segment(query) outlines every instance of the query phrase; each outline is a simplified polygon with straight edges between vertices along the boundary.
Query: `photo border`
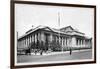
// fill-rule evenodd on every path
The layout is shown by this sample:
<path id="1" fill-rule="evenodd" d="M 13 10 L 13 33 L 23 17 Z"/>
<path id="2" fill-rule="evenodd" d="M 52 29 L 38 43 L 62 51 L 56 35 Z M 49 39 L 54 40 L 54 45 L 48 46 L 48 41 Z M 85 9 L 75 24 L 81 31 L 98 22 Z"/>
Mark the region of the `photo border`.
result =
<path id="1" fill-rule="evenodd" d="M 71 4 L 59 3 L 55 3 L 43 2 L 29 1 L 15 1 L 11 0 L 10 3 L 10 67 L 11 69 L 18 68 L 22 68 L 37 67 L 52 66 L 68 65 L 85 64 L 96 63 L 96 6 L 94 5 L 90 5 L 76 4 Z M 22 65 L 16 66 L 15 63 L 15 46 L 14 48 L 15 42 L 15 10 L 14 12 L 15 8 L 15 4 L 31 4 L 42 5 L 57 6 L 69 7 L 73 7 L 88 8 L 94 8 L 94 61 L 89 61 L 81 62 L 77 62 L 63 63 L 59 63 L 45 64 L 30 65 Z"/>

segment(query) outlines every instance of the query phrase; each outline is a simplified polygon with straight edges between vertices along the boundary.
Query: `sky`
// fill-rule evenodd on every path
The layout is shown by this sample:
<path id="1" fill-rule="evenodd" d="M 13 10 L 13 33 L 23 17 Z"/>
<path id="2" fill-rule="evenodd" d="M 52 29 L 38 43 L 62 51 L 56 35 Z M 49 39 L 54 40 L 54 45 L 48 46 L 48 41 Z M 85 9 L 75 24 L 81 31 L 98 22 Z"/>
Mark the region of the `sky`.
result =
<path id="1" fill-rule="evenodd" d="M 21 35 L 25 34 L 25 32 L 32 28 L 32 24 L 33 25 L 33 29 L 34 28 L 40 25 L 52 27 L 50 28 L 58 28 L 56 29 L 68 26 L 72 26 L 75 29 L 80 30 L 78 31 L 82 32 L 86 34 L 86 36 L 93 37 L 94 31 L 93 33 L 94 29 L 93 31 L 94 27 L 94 9 L 92 8 L 87 8 L 71 7 L 66 7 L 54 6 L 38 5 L 21 4 L 20 4 L 15 4 L 15 31 L 18 32 L 18 36 L 23 36 Z M 60 26 L 59 26 L 58 22 L 59 24 L 58 20 L 58 16 L 61 16 L 60 17 Z M 59 15 L 58 14 L 59 12 Z"/>

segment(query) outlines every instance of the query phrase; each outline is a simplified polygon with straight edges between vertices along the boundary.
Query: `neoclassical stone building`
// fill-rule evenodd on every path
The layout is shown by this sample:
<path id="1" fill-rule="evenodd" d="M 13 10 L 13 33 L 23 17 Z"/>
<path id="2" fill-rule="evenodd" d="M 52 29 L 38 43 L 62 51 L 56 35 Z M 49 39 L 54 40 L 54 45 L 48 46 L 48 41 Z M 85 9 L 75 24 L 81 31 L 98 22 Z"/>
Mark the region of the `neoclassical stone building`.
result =
<path id="1" fill-rule="evenodd" d="M 92 38 L 89 38 L 85 36 L 85 34 L 76 30 L 70 26 L 65 27 L 60 29 L 56 29 L 45 26 L 39 26 L 33 29 L 31 29 L 24 34 L 23 36 L 19 37 L 17 41 L 18 41 L 18 45 L 17 49 L 20 50 L 31 49 L 35 49 L 46 50 L 50 49 L 54 51 L 58 50 L 59 51 L 65 51 L 71 49 L 83 49 L 92 48 Z"/>

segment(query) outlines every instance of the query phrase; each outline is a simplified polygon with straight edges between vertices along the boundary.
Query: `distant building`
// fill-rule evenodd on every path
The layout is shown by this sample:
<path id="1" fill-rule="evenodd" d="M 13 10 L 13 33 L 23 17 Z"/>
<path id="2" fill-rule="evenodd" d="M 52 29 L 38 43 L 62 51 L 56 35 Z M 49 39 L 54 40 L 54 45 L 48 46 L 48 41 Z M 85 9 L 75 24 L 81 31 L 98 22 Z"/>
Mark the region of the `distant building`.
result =
<path id="1" fill-rule="evenodd" d="M 83 49 L 92 48 L 92 38 L 89 38 L 85 36 L 85 34 L 76 30 L 70 26 L 65 27 L 60 29 L 56 29 L 45 26 L 39 26 L 33 29 L 31 29 L 28 31 L 22 36 L 18 38 L 18 45 L 17 49 L 19 50 L 34 49 L 47 50 L 51 49 L 49 50 L 58 51 L 65 51 L 71 49 Z"/>

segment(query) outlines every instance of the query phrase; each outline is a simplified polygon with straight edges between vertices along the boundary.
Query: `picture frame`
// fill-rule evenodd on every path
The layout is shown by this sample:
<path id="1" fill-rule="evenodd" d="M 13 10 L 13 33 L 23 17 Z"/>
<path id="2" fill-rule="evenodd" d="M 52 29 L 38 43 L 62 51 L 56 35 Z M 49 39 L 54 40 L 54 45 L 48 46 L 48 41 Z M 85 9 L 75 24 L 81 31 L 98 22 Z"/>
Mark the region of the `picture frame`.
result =
<path id="1" fill-rule="evenodd" d="M 11 14 L 11 17 L 10 18 L 11 20 L 10 21 L 11 21 L 11 24 L 10 25 L 12 27 L 10 28 L 10 44 L 11 44 L 11 47 L 10 48 L 11 50 L 10 50 L 10 67 L 11 67 L 11 69 L 14 69 L 14 68 L 28 68 L 29 67 L 59 66 L 59 65 L 76 65 L 76 64 L 90 64 L 90 63 L 96 63 L 96 6 L 95 5 L 82 5 L 82 4 L 49 3 L 49 2 L 36 2 L 36 1 L 17 1 L 17 0 L 14 1 L 11 0 L 11 4 L 10 5 L 11 5 L 11 13 L 10 14 Z M 52 34 L 58 31 L 58 34 L 57 35 L 58 35 L 58 38 L 56 38 L 54 37 L 52 38 L 52 41 L 53 39 L 55 40 L 56 39 L 57 40 L 58 39 L 58 41 L 59 41 L 61 42 L 64 43 L 63 45 L 65 44 L 67 46 L 67 44 L 65 44 L 67 42 L 67 40 L 65 40 L 65 43 L 64 43 L 64 38 L 63 38 L 63 35 L 65 37 L 65 36 L 68 36 L 66 38 L 74 37 L 74 36 L 77 37 L 80 40 L 80 42 L 78 42 L 78 40 L 76 40 L 76 43 L 78 47 L 78 43 L 79 43 L 79 45 L 82 45 L 82 43 L 84 44 L 84 41 L 82 41 L 83 38 L 85 40 L 85 45 L 86 45 L 86 43 L 92 46 L 92 47 L 89 47 L 88 49 L 85 49 L 85 46 L 83 50 L 83 47 L 82 48 L 80 47 L 79 48 L 74 48 L 74 47 L 72 47 L 72 44 L 74 44 L 73 41 L 71 41 L 72 42 L 71 47 L 67 47 L 67 50 L 65 50 L 65 51 L 64 50 L 65 48 L 63 46 L 61 46 L 61 44 L 58 43 L 59 45 L 57 45 L 57 43 L 54 42 L 54 43 L 51 44 L 52 46 L 61 46 L 61 50 L 64 51 L 65 54 L 66 54 L 66 52 L 69 52 L 67 53 L 70 59 L 72 57 L 76 55 L 78 55 L 76 56 L 75 61 L 73 61 L 74 60 L 74 58 L 73 59 L 71 59 L 70 60 L 68 59 L 68 60 L 66 60 L 64 59 L 64 61 L 61 60 L 61 62 L 57 60 L 58 62 L 54 61 L 54 60 L 50 59 L 49 58 L 47 59 L 48 62 L 45 62 L 45 60 L 44 59 L 46 59 L 47 57 L 45 58 L 45 56 L 44 55 L 45 53 L 48 52 L 49 49 L 48 50 L 44 49 L 44 47 L 42 47 L 43 49 L 42 50 L 40 49 L 41 47 L 38 48 L 39 49 L 39 52 L 41 54 L 43 53 L 43 55 L 40 55 L 38 56 L 38 55 L 35 55 L 33 54 L 32 57 L 36 57 L 36 58 L 34 58 L 34 60 L 39 60 L 38 62 L 37 61 L 33 61 L 33 58 L 31 59 L 31 56 L 30 55 L 21 55 L 23 51 L 23 50 L 19 50 L 19 48 L 18 47 L 21 47 L 20 41 L 22 41 L 24 37 L 27 38 L 26 36 L 29 34 L 30 34 L 31 30 L 29 30 L 26 32 L 26 29 L 25 32 L 24 32 L 25 34 L 24 34 L 24 36 L 21 36 L 21 37 L 17 37 L 17 35 L 19 34 L 18 32 L 15 31 L 19 31 L 22 32 L 23 30 L 21 30 L 22 28 L 20 28 L 20 26 L 24 28 L 24 26 L 27 27 L 29 23 L 28 24 L 26 24 L 23 22 L 23 23 L 21 23 L 21 18 L 22 20 L 27 22 L 26 20 L 28 20 L 28 18 L 30 19 L 32 19 L 32 16 L 31 15 L 33 15 L 32 12 L 30 12 L 30 9 L 32 10 L 33 8 L 32 7 L 38 7 L 33 10 L 34 13 L 34 16 L 38 16 L 38 18 L 40 18 L 40 20 L 39 19 L 37 19 L 38 22 L 40 22 L 39 24 L 45 25 L 45 24 L 41 23 L 43 19 L 42 18 L 45 18 L 46 20 L 49 21 L 49 18 L 50 20 L 53 20 L 53 18 L 55 19 L 54 21 L 57 20 L 58 23 L 57 27 L 62 25 L 63 26 L 62 24 L 63 24 L 63 23 L 61 23 L 61 19 L 62 19 L 62 22 L 64 22 L 64 20 L 66 20 L 66 18 L 68 18 L 70 20 L 71 18 L 73 19 L 73 21 L 75 21 L 74 18 L 71 17 L 74 17 L 74 16 L 69 16 L 69 18 L 63 15 L 67 15 L 67 13 L 69 13 L 69 14 L 73 14 L 73 15 L 77 14 L 77 18 L 84 18 L 85 19 L 87 17 L 87 20 L 89 20 L 90 19 L 90 23 L 89 26 L 88 26 L 91 29 L 88 31 L 88 27 L 87 30 L 88 32 L 90 32 L 91 35 L 94 36 L 91 39 L 90 38 L 86 38 L 85 36 L 83 37 L 84 33 L 82 33 L 79 31 L 75 29 L 72 26 L 69 26 L 67 27 L 68 29 L 71 29 L 71 32 L 72 32 L 73 29 L 75 34 L 73 35 L 72 33 L 69 32 L 69 30 L 67 31 L 68 34 L 67 35 L 65 35 L 66 33 L 64 33 L 66 28 L 61 28 L 60 31 L 59 30 L 54 29 L 53 25 L 55 25 L 55 23 L 51 23 L 52 25 L 51 27 L 48 27 L 47 26 L 45 27 L 43 26 L 43 27 L 39 26 L 35 28 L 36 29 L 38 28 L 40 30 L 40 29 L 43 29 L 44 30 L 45 29 L 45 31 L 49 31 L 50 32 L 52 31 L 53 33 Z M 90 58 L 88 58 L 88 59 L 87 58 L 82 58 L 82 57 L 81 58 L 79 54 L 74 53 L 74 51 L 76 52 L 76 51 L 78 51 L 78 53 L 81 53 L 81 56 L 82 56 L 82 53 L 84 53 L 84 52 L 80 52 L 84 50 L 88 50 L 88 49 L 91 49 L 91 52 L 89 51 L 89 55 L 90 53 L 93 53 L 91 54 L 93 58 L 92 58 L 92 60 L 89 60 Z M 56 47 L 54 47 L 52 48 L 51 46 L 50 51 L 51 53 L 49 53 L 49 57 L 53 58 L 54 59 L 55 55 L 53 54 L 54 57 L 51 57 L 53 52 L 55 53 L 55 50 L 57 50 L 57 52 L 56 53 L 59 52 L 58 49 L 55 49 Z M 45 38 L 45 41 L 47 41 L 47 45 L 46 46 L 49 46 L 49 43 L 48 44 L 49 40 L 48 39 L 49 39 L 49 35 L 48 34 L 45 34 L 46 36 L 48 36 L 48 37 L 44 37 Z M 32 43 L 31 43 L 32 41 L 30 40 L 31 38 L 29 40 L 29 42 L 28 42 L 28 40 L 25 39 L 25 43 L 27 45 L 30 42 L 32 46 Z M 37 39 L 37 41 L 36 42 L 38 42 L 38 37 L 39 35 L 38 35 L 37 38 L 35 39 L 35 36 L 34 37 L 32 37 L 32 40 L 33 40 L 33 38 L 34 38 L 34 41 Z M 30 59 L 30 61 L 33 61 L 34 63 L 29 63 L 28 65 L 27 62 Z M 30 49 L 32 48 L 34 52 L 34 50 L 37 50 L 37 47 L 35 47 L 33 48 L 33 47 L 30 48 Z M 24 61 L 26 61 L 25 63 L 26 63 L 26 64 L 22 64 L 21 65 L 19 64 L 19 65 L 17 65 L 18 63 L 23 63 Z M 63 9 L 59 12 L 55 11 L 59 9 L 59 7 L 62 9 Z M 81 11 L 80 14 L 79 14 L 79 10 L 82 11 L 84 15 L 81 15 Z M 53 15 L 55 15 L 55 14 L 57 15 L 57 19 L 53 17 L 52 17 Z M 79 56 L 80 59 L 80 61 L 79 61 L 79 58 L 78 61 L 76 61 L 76 58 L 78 58 L 77 56 Z M 83 23 L 78 23 L 78 24 L 80 24 L 81 27 L 83 27 L 82 25 L 83 25 Z M 38 46 L 39 43 L 36 44 L 33 43 L 33 46 L 37 45 Z M 28 54 L 28 53 L 25 53 L 26 52 L 27 52 L 25 48 L 24 51 L 25 54 Z M 86 61 L 81 61 L 81 60 L 83 60 L 83 59 L 87 59 Z M 81 36 L 76 36 L 79 35 L 79 33 L 82 35 L 82 37 Z M 63 56 L 61 54 L 65 55 L 63 53 L 60 53 L 61 56 Z M 35 19 L 33 18 L 34 22 L 36 22 Z M 76 22 L 82 22 L 80 20 Z M 49 26 L 50 22 L 48 22 L 48 26 Z M 39 40 L 43 40 L 40 37 Z M 52 15 L 52 16 L 49 17 L 48 15 Z M 82 21 L 87 23 L 87 21 Z M 34 25 L 36 25 L 36 23 L 33 23 Z M 44 53 L 44 50 L 46 50 L 46 52 Z M 36 14 L 37 11 L 39 14 Z M 39 45 L 40 47 L 41 45 L 43 46 L 42 44 Z M 80 17 L 78 17 L 78 15 L 80 15 Z M 42 22 L 47 23 L 45 21 Z M 64 25 L 66 26 L 65 24 L 67 23 L 64 23 Z M 77 23 L 75 23 L 77 27 Z M 50 61 L 54 61 L 54 62 L 50 62 Z M 60 15 L 63 17 L 61 18 Z M 31 27 L 34 28 L 34 26 Z M 74 38 L 71 38 L 71 39 L 74 39 Z M 22 44 L 23 46 L 26 46 Z M 20 54 L 19 54 L 19 51 L 20 51 Z M 59 54 L 56 54 L 56 55 L 59 55 Z M 43 59 L 42 56 L 44 56 Z M 42 59 L 42 60 L 39 60 L 39 59 Z M 45 62 L 45 63 L 42 63 L 42 62 Z M 85 27 L 83 28 L 86 29 Z M 24 57 L 26 58 L 25 60 Z M 68 9 L 67 11 L 66 9 Z M 54 12 L 53 10 L 55 10 Z M 26 13 L 25 11 L 27 11 Z M 75 12 L 74 14 L 73 12 Z M 61 14 L 62 12 L 63 14 Z M 89 14 L 90 12 L 91 14 Z M 86 17 L 84 15 L 86 15 Z M 46 17 L 47 15 L 48 17 Z M 27 19 L 25 20 L 25 18 Z M 47 20 L 46 18 L 48 18 Z M 31 20 L 29 22 L 31 22 Z M 52 29 L 51 27 L 53 27 Z M 56 30 L 55 32 L 54 30 Z M 72 35 L 70 35 L 71 33 Z M 61 38 L 59 38 L 61 36 Z M 83 42 L 81 43 L 81 41 Z M 28 46 L 30 46 L 30 44 Z M 42 53 L 41 51 L 43 51 Z M 88 54 L 88 52 L 86 54 Z M 29 57 L 27 58 L 27 56 Z M 49 64 L 48 62 L 50 62 Z M 92 11 L 91 11 L 92 8 Z M 71 12 L 71 13 L 68 12 Z M 85 26 L 86 24 L 84 25 Z M 92 42 L 91 42 L 92 39 Z M 47 56 L 48 56 L 48 53 Z M 57 56 L 60 57 L 60 56 Z M 62 57 L 61 57 L 62 60 Z M 21 25 L 22 24 L 22 26 Z M 84 56 L 84 54 L 83 55 Z"/>

